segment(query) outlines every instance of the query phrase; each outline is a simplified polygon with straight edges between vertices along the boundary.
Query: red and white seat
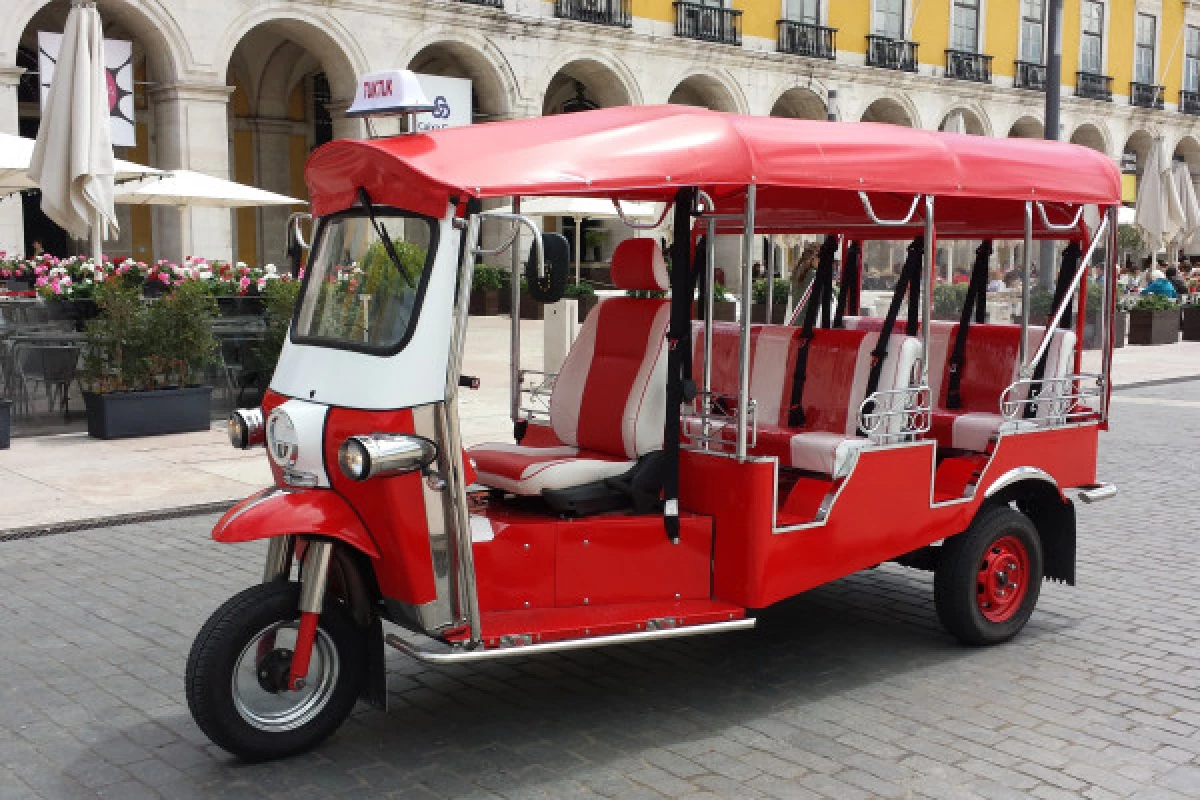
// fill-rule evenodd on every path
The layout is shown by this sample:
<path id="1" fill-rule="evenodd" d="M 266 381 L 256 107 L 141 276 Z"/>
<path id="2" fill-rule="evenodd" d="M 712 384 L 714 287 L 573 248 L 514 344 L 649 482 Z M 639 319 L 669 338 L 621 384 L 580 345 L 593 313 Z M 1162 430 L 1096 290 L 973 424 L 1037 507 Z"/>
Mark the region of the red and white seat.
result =
<path id="1" fill-rule="evenodd" d="M 545 490 L 571 488 L 627 473 L 643 455 L 662 449 L 666 406 L 666 333 L 669 321 L 669 302 L 664 299 L 615 297 L 604 300 L 588 315 L 555 380 L 549 408 L 551 426 L 562 446 L 534 447 L 515 444 L 482 444 L 469 450 L 480 484 L 520 495 L 538 495 Z M 660 248 L 653 238 L 638 238 L 622 241 L 613 253 L 611 269 L 613 283 L 621 289 L 660 291 L 668 288 L 668 271 Z"/>
<path id="2" fill-rule="evenodd" d="M 800 328 L 772 325 L 754 325 L 750 332 L 750 396 L 755 402 L 756 441 L 750 449 L 753 455 L 777 457 L 783 466 L 837 476 L 846 474 L 857 452 L 871 444 L 867 438 L 857 436 L 860 407 L 865 397 L 877 332 L 817 329 L 810 343 L 802 401 L 806 418 L 804 428 L 788 427 L 794 373 L 802 340 Z M 712 392 L 736 402 L 739 328 L 735 323 L 713 323 Z M 919 341 L 899 335 L 892 340 L 877 389 L 883 391 L 908 388 L 920 349 Z M 703 368 L 703 323 L 693 323 L 693 376 L 701 376 Z M 732 441 L 737 433 L 732 425 L 719 423 L 717 433 L 723 440 Z M 699 420 L 690 420 L 684 432 L 693 435 L 699 430 Z"/>

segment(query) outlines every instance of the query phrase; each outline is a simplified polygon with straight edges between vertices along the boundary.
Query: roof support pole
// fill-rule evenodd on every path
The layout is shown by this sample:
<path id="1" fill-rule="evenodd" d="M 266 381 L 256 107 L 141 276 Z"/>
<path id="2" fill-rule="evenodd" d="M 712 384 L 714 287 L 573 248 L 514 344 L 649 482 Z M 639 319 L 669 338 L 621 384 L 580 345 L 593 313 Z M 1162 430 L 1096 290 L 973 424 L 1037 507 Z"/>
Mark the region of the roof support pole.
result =
<path id="1" fill-rule="evenodd" d="M 768 235 L 768 249 L 765 266 L 766 266 L 766 278 L 767 282 L 766 291 L 766 304 L 767 310 L 765 316 L 764 322 L 770 324 L 773 317 L 775 268 L 776 267 L 775 238 L 774 234 Z"/>
<path id="2" fill-rule="evenodd" d="M 738 416 L 737 427 L 736 456 L 739 462 L 744 461 L 746 457 L 748 432 L 747 428 L 748 420 L 750 353 L 750 313 L 752 301 L 753 277 L 753 262 L 755 227 L 755 213 L 757 186 L 751 183 L 746 190 L 742 255 L 740 318 Z"/>
<path id="3" fill-rule="evenodd" d="M 933 195 L 925 195 L 924 246 L 925 269 L 923 275 L 926 284 L 922 293 L 921 328 L 922 337 L 921 386 L 929 386 L 930 325 L 932 318 L 932 303 L 936 274 L 936 239 L 934 215 L 935 208 Z"/>
<path id="4" fill-rule="evenodd" d="M 521 350 L 520 311 L 520 288 L 521 270 L 519 240 L 519 223 L 513 223 L 517 230 L 516 238 L 511 246 L 511 301 L 510 340 L 511 344 L 510 361 L 510 409 L 514 426 L 518 426 L 520 415 L 521 377 L 520 354 Z M 515 195 L 512 199 L 512 213 L 518 216 L 521 212 L 521 198 Z"/>
<path id="5" fill-rule="evenodd" d="M 1023 249 L 1021 331 L 1018 363 L 1021 364 L 1021 379 L 1029 378 L 1027 362 L 1030 294 L 1030 286 L 1033 256 L 1033 201 L 1026 201 L 1024 211 L 1024 242 Z"/>
<path id="6" fill-rule="evenodd" d="M 702 299 L 704 311 L 702 394 L 701 398 L 703 413 L 703 432 L 702 448 L 706 450 L 710 449 L 710 442 L 707 437 L 711 434 L 708 418 L 711 405 L 712 375 L 712 346 L 714 299 L 713 292 L 713 283 L 715 275 L 715 250 L 716 220 L 710 217 L 706 222 L 705 247 L 705 270 L 704 285 L 707 294 Z"/>

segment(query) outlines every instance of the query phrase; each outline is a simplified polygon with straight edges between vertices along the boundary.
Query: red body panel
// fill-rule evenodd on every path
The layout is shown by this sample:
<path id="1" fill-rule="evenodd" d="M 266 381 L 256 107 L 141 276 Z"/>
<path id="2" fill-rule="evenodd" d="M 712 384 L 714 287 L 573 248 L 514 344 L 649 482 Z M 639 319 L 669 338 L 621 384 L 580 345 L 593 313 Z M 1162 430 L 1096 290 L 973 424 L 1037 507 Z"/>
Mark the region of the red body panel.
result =
<path id="1" fill-rule="evenodd" d="M 287 535 L 316 534 L 340 540 L 374 558 L 379 558 L 380 552 L 356 513 L 344 499 L 332 491 L 315 489 L 294 490 L 265 489 L 245 499 L 226 512 L 214 527 L 212 534 L 214 540 L 225 543 L 244 542 Z"/>

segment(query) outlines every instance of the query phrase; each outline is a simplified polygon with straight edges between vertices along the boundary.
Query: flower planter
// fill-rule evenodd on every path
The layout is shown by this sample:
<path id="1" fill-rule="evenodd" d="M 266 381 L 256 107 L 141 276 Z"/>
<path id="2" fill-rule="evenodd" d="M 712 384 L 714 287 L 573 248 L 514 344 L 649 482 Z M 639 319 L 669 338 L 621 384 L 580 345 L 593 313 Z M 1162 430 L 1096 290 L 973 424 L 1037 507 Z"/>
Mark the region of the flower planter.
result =
<path id="1" fill-rule="evenodd" d="M 150 298 L 157 298 L 169 292 L 170 287 L 158 281 L 154 281 L 148 281 L 142 285 L 142 291 L 143 297 Z"/>
<path id="2" fill-rule="evenodd" d="M 87 321 L 100 315 L 99 308 L 95 300 L 90 298 L 62 300 L 52 300 L 46 303 L 47 308 L 51 319 L 72 321 L 76 330 L 80 332 L 85 331 Z"/>
<path id="3" fill-rule="evenodd" d="M 1182 339 L 1188 341 L 1200 341 L 1200 305 L 1191 304 L 1183 308 Z"/>
<path id="4" fill-rule="evenodd" d="M 501 313 L 501 290 L 489 289 L 472 289 L 469 301 L 469 314 L 475 316 L 493 316 Z"/>
<path id="5" fill-rule="evenodd" d="M 0 398 L 0 449 L 9 449 L 11 440 L 11 431 L 12 401 L 4 398 Z"/>
<path id="6" fill-rule="evenodd" d="M 262 316 L 265 312 L 265 298 L 258 296 L 247 296 L 233 295 L 231 296 L 217 296 L 216 298 L 219 314 L 226 317 L 237 316 Z"/>
<path id="7" fill-rule="evenodd" d="M 1177 309 L 1151 311 L 1134 309 L 1129 312 L 1129 345 L 1149 345 L 1170 344 L 1176 342 L 1179 336 L 1179 314 Z"/>
<path id="8" fill-rule="evenodd" d="M 732 322 L 736 321 L 737 304 L 732 301 L 714 301 L 713 306 L 713 321 L 725 321 Z"/>
<path id="9" fill-rule="evenodd" d="M 588 314 L 600 301 L 596 295 L 587 295 L 585 296 L 577 296 L 574 298 L 577 302 L 578 306 L 578 322 L 582 323 L 586 318 Z"/>
<path id="10" fill-rule="evenodd" d="M 772 312 L 769 324 L 783 325 L 786 320 L 786 305 L 782 303 L 775 303 L 772 308 Z M 766 303 L 756 303 L 751 305 L 751 323 L 762 323 L 766 318 Z"/>
<path id="11" fill-rule="evenodd" d="M 10 278 L 4 280 L 7 290 L 11 292 L 24 292 L 33 289 L 32 284 L 29 280 Z"/>
<path id="12" fill-rule="evenodd" d="M 545 316 L 545 306 L 538 302 L 528 295 L 525 294 L 521 296 L 519 310 L 521 319 L 532 320 L 543 320 Z"/>
<path id="13" fill-rule="evenodd" d="M 102 439 L 111 439 L 209 430 L 211 423 L 212 386 L 156 390 L 140 392 L 84 393 L 89 436 Z"/>

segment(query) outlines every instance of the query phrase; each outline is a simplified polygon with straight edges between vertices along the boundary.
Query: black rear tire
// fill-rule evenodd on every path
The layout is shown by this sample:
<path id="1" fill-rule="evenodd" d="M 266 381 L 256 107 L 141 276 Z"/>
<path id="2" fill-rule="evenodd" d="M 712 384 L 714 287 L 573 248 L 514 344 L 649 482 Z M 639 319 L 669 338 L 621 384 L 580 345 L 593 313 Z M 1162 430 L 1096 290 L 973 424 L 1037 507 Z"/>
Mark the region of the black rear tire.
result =
<path id="1" fill-rule="evenodd" d="M 314 686 L 306 687 L 314 699 L 302 704 L 303 693 L 278 690 L 280 676 L 286 674 L 290 651 L 277 646 L 276 637 L 299 619 L 299 584 L 280 581 L 250 587 L 225 602 L 207 621 L 193 643 L 186 667 L 186 695 L 190 711 L 198 726 L 215 744 L 246 761 L 260 761 L 290 756 L 309 749 L 331 735 L 352 711 L 360 692 L 366 656 L 366 633 L 355 625 L 348 612 L 338 603 L 328 602 L 320 617 L 309 676 Z M 246 688 L 244 661 L 255 641 L 264 641 L 264 631 L 271 630 L 268 649 L 257 644 L 251 667 L 261 671 L 270 657 L 273 678 L 269 684 Z M 251 692 L 260 703 L 287 705 L 290 697 L 297 697 L 298 709 L 293 720 L 281 722 L 274 714 L 280 709 L 271 706 L 269 715 L 256 713 L 242 694 Z M 319 687 L 313 671 L 323 677 Z"/>
<path id="2" fill-rule="evenodd" d="M 964 643 L 972 645 L 992 645 L 1010 640 L 1024 627 L 1035 608 L 1044 574 L 1044 563 L 1041 542 L 1036 527 L 1026 515 L 1006 505 L 982 509 L 967 530 L 947 540 L 943 545 L 935 575 L 935 604 L 940 621 L 947 631 Z"/>

